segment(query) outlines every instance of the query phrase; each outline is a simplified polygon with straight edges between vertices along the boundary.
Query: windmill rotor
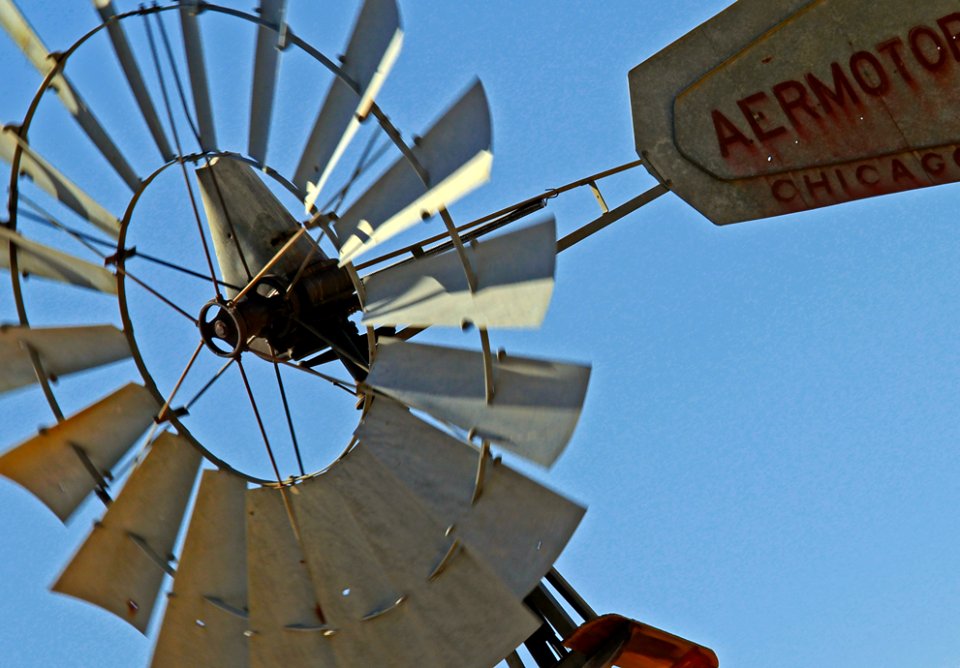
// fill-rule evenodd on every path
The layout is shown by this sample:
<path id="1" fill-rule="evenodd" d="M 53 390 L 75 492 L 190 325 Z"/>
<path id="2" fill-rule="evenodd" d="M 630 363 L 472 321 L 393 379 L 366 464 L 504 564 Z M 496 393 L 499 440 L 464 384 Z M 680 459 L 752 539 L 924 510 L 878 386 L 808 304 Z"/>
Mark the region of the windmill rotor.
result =
<path id="1" fill-rule="evenodd" d="M 549 468 L 570 441 L 585 399 L 590 367 L 494 351 L 490 329 L 539 327 L 553 295 L 558 239 L 552 216 L 515 226 L 561 191 L 514 205 L 492 216 L 458 226 L 448 208 L 488 180 L 492 164 L 492 125 L 487 94 L 476 80 L 408 142 L 376 101 L 403 43 L 399 12 L 394 0 L 363 0 L 340 64 L 301 38 L 286 22 L 283 0 L 263 2 L 258 14 L 191 0 L 119 12 L 110 0 L 94 2 L 102 22 L 62 52 L 50 53 L 11 0 L 0 0 L 0 24 L 18 40 L 44 78 L 22 121 L 0 134 L 0 156 L 11 165 L 8 212 L 0 234 L 19 322 L 0 329 L 0 391 L 39 384 L 57 423 L 0 454 L 0 473 L 28 490 L 65 522 L 93 495 L 107 505 L 104 514 L 53 585 L 53 590 L 95 604 L 145 633 L 159 625 L 152 665 L 493 665 L 538 634 L 560 606 L 530 603 L 583 516 L 584 509 L 502 462 L 500 450 Z M 118 60 L 119 85 L 136 108 L 140 148 L 131 164 L 66 75 L 96 40 L 106 40 Z M 206 38 L 210 17 L 253 29 L 254 63 L 245 146 L 221 144 L 228 135 Z M 273 132 L 288 54 L 295 51 L 327 75 L 330 85 L 297 156 Z M 311 414 L 316 385 L 350 396 L 361 417 L 344 450 L 332 461 L 311 450 L 312 440 L 334 433 Z M 80 173 L 66 146 L 44 141 L 53 90 L 95 151 Z M 90 305 L 76 321 L 34 327 L 31 316 L 34 278 L 72 302 L 81 291 Z M 124 380 L 81 406 L 56 381 L 90 370 Z M 477 330 L 480 350 L 408 341 L 426 329 Z M 230 420 L 242 420 L 258 446 L 259 466 L 223 433 Z M 400 247 L 402 235 L 430 217 L 441 220 L 446 232 Z"/>

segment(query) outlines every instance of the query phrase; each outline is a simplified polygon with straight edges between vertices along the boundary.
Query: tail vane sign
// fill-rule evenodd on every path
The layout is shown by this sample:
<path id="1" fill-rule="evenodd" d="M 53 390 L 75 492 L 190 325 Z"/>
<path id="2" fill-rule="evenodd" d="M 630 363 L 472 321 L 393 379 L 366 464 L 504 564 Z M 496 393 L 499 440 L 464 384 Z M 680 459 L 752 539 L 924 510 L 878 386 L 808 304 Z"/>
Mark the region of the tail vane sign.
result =
<path id="1" fill-rule="evenodd" d="M 801 211 L 879 195 L 960 181 L 960 3 L 956 0 L 927 0 L 913 4 L 897 0 L 742 0 L 629 72 L 637 150 L 652 170 L 680 196 L 718 225 Z"/>

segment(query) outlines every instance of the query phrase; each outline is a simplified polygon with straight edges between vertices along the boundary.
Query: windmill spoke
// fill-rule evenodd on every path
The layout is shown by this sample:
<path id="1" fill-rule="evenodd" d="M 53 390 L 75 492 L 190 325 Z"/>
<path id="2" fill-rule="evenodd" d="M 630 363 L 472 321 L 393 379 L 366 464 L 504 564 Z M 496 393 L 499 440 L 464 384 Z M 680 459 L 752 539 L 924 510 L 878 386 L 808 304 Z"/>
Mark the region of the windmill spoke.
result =
<path id="1" fill-rule="evenodd" d="M 201 389 L 185 404 L 185 408 L 189 410 L 222 376 L 226 371 L 234 362 L 234 358 L 231 358 L 215 373 L 211 379 L 207 381 Z"/>
<path id="2" fill-rule="evenodd" d="M 21 193 L 20 200 L 34 211 L 20 211 L 19 215 L 25 218 L 52 228 L 61 230 L 76 239 L 106 249 L 116 249 L 116 243 L 80 231 L 63 223 L 57 219 L 46 209 Z M 135 250 L 130 252 L 127 257 L 136 257 L 148 262 L 209 282 L 209 276 L 183 266 L 158 257 L 154 255 Z M 239 290 L 239 287 L 219 280 L 221 286 Z"/>
<path id="3" fill-rule="evenodd" d="M 301 475 L 306 475 L 298 440 L 285 388 L 280 371 L 275 352 L 271 345 L 271 354 L 274 358 L 272 364 L 274 369 L 280 395 L 283 406 L 286 419 L 299 469 Z"/>
<path id="4" fill-rule="evenodd" d="M 236 363 L 241 375 L 246 393 L 252 409 L 262 438 L 272 467 L 276 477 L 277 483 L 282 486 L 282 477 L 267 433 L 255 398 L 248 378 L 241 360 L 237 356 Z"/>
<path id="5" fill-rule="evenodd" d="M 145 23 L 147 30 L 147 35 L 169 123 L 171 126 L 177 152 L 177 160 L 182 173 L 203 249 L 205 258 L 207 262 L 213 287 L 218 299 L 222 299 L 222 295 L 204 230 L 203 225 L 183 158 L 183 152 L 163 74 L 152 30 L 150 26 L 149 18 L 145 18 Z M 185 99 L 169 46 L 169 43 L 165 40 L 170 65 L 186 112 Z M 162 35 L 165 39 L 162 21 L 159 16 L 155 16 Z M 187 114 L 188 122 L 193 129 L 192 122 Z"/>

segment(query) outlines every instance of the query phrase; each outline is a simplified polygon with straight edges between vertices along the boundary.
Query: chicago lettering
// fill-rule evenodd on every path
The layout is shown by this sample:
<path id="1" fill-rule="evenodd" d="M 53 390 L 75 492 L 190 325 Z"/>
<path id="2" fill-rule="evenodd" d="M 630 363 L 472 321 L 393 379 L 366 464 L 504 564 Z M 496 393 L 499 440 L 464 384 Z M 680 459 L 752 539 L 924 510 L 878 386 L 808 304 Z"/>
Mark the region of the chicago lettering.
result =
<path id="1" fill-rule="evenodd" d="M 857 51 L 844 63 L 833 61 L 829 67 L 829 73 L 819 75 L 809 72 L 798 78 L 777 83 L 768 91 L 762 90 L 738 100 L 735 104 L 746 123 L 733 119 L 718 109 L 713 109 L 711 115 L 721 155 L 728 159 L 737 147 L 753 150 L 756 141 L 767 143 L 778 137 L 803 130 L 804 126 L 834 117 L 840 112 L 850 114 L 872 99 L 881 99 L 892 91 L 895 81 L 901 81 L 912 88 L 917 88 L 931 74 L 938 74 L 960 61 L 960 11 L 936 19 L 935 26 L 917 25 L 903 35 L 895 36 L 876 45 L 874 51 Z"/>
<path id="2" fill-rule="evenodd" d="M 960 146 L 951 146 L 938 149 L 932 149 L 917 153 L 895 155 L 827 167 L 795 171 L 769 180 L 770 194 L 779 204 L 789 209 L 801 209 L 808 208 L 807 204 L 819 206 L 960 180 Z"/>

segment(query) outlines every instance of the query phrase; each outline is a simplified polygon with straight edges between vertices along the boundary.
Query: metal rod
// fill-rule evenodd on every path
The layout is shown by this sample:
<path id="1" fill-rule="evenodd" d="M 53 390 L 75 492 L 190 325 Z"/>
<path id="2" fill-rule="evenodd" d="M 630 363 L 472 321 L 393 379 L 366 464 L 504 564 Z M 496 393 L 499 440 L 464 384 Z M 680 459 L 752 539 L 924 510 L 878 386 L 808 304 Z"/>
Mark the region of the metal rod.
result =
<path id="1" fill-rule="evenodd" d="M 471 501 L 471 505 L 475 505 L 481 497 L 486 474 L 487 465 L 490 458 L 490 444 L 488 440 L 483 440 L 479 454 L 477 469 L 475 477 L 475 483 L 474 490 Z"/>
<path id="2" fill-rule="evenodd" d="M 257 283 L 279 262 L 288 251 L 308 230 L 304 227 L 300 227 L 296 233 L 290 237 L 287 241 L 265 265 L 231 301 L 236 303 L 252 290 L 256 287 Z"/>
<path id="3" fill-rule="evenodd" d="M 570 605 L 586 622 L 599 617 L 593 609 L 576 591 L 569 583 L 555 568 L 551 568 L 545 577 L 547 581 Z"/>
<path id="4" fill-rule="evenodd" d="M 556 188 L 549 189 L 542 194 L 531 197 L 459 226 L 457 230 L 461 234 L 485 223 L 548 199 L 552 199 L 560 194 L 630 169 L 634 168 L 643 164 L 644 160 L 636 160 L 589 176 Z M 413 245 L 383 255 L 361 264 L 357 267 L 359 271 L 411 252 L 414 248 L 444 240 L 447 235 L 441 234 L 426 239 Z"/>
<path id="5" fill-rule="evenodd" d="M 25 341 L 21 341 L 20 346 L 27 352 L 44 395 L 57 421 L 62 423 L 64 416 L 52 390 L 49 376 L 36 349 Z"/>
<path id="6" fill-rule="evenodd" d="M 204 252 L 217 298 L 222 299 L 219 284 L 197 204 L 183 158 L 183 152 L 172 110 L 161 66 L 149 20 L 145 19 L 147 35 L 169 123 L 171 127 L 177 152 L 177 161 L 181 169 Z M 168 59 L 182 100 L 183 91 L 180 85 L 179 78 L 176 74 L 176 68 L 163 26 L 161 17 L 157 13 L 154 17 L 158 25 L 165 43 Z M 192 121 L 188 117 L 188 122 L 193 129 Z"/>
<path id="7" fill-rule="evenodd" d="M 491 350 L 488 332 L 486 328 L 480 327 L 479 330 L 482 348 L 485 390 L 485 401 L 487 405 L 492 404 L 495 393 L 493 365 L 493 358 Z"/>
<path id="8" fill-rule="evenodd" d="M 184 405 L 189 410 L 224 373 L 234 362 L 235 358 L 230 358 L 202 388 Z"/>
<path id="9" fill-rule="evenodd" d="M 567 249 L 579 242 L 668 192 L 668 188 L 662 184 L 658 184 L 649 190 L 608 212 L 557 241 L 557 254 Z"/>
<path id="10" fill-rule="evenodd" d="M 466 276 L 470 292 L 475 293 L 478 288 L 477 276 L 472 267 L 467 256 L 465 248 L 451 216 L 446 208 L 441 206 L 438 211 L 446 227 L 448 233 L 455 248 Z"/>
<path id="11" fill-rule="evenodd" d="M 273 365 L 281 399 L 285 415 L 292 441 L 294 451 L 300 472 L 301 476 L 306 475 L 302 459 L 301 453 L 285 389 L 280 372 L 279 365 L 274 358 Z M 271 345 L 271 354 L 276 359 L 276 354 Z"/>
<path id="12" fill-rule="evenodd" d="M 105 4 L 98 4 L 97 8 L 102 20 L 106 23 L 109 37 L 128 84 L 151 134 L 164 161 L 172 160 L 174 156 L 135 57 L 132 51 L 121 23 L 114 18 L 116 11 L 112 0 L 108 0 Z"/>

